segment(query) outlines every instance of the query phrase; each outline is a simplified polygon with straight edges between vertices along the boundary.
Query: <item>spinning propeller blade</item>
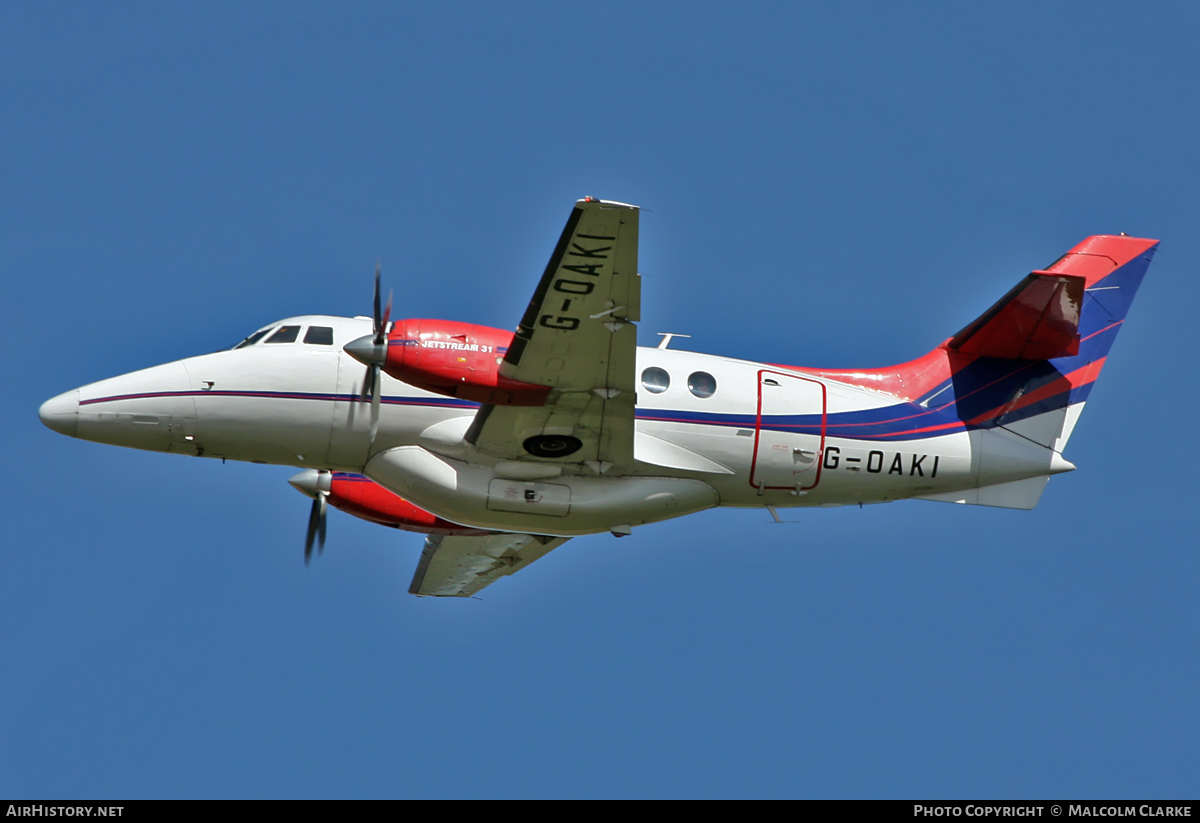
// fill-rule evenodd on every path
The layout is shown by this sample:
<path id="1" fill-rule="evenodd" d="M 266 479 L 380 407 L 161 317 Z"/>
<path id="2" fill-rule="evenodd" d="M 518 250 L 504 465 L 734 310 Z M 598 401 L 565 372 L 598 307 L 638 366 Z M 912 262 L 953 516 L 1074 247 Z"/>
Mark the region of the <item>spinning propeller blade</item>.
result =
<path id="1" fill-rule="evenodd" d="M 324 519 L 321 504 L 324 495 L 318 494 L 314 501 L 311 509 L 305 543 L 305 562 L 306 566 L 310 564 L 314 540 L 319 531 L 323 531 L 322 527 Z"/>
<path id="2" fill-rule="evenodd" d="M 327 493 L 323 492 L 319 492 L 314 502 L 314 507 L 319 508 L 318 547 L 318 556 L 322 555 L 324 546 L 326 541 L 327 503 Z"/>
<path id="3" fill-rule="evenodd" d="M 373 445 L 377 434 L 379 422 L 379 414 L 381 403 L 381 394 L 380 381 L 378 376 L 379 368 L 377 365 L 372 367 L 375 373 L 371 402 L 371 418 L 370 443 Z"/>
<path id="4" fill-rule="evenodd" d="M 387 341 L 385 335 L 388 324 L 390 320 L 390 315 L 392 308 L 393 292 L 389 289 L 389 295 L 384 312 L 382 317 L 382 321 L 376 332 L 376 345 L 385 346 Z"/>
<path id="5" fill-rule="evenodd" d="M 378 429 L 381 403 L 382 366 L 387 360 L 387 332 L 392 306 L 392 295 L 390 291 L 385 308 L 381 299 L 381 264 L 377 262 L 374 281 L 372 328 L 372 335 L 361 337 L 345 345 L 344 350 L 366 366 L 360 397 L 365 400 L 369 398 L 371 403 L 371 417 L 370 441 L 373 446 Z"/>
<path id="6" fill-rule="evenodd" d="M 318 546 L 318 555 L 322 554 L 326 539 L 327 498 L 332 480 L 331 472 L 309 469 L 290 478 L 289 483 L 304 494 L 313 498 L 305 540 L 305 565 L 310 565 L 314 541 Z"/>
<path id="7" fill-rule="evenodd" d="M 377 260 L 374 282 L 373 311 L 373 325 L 374 341 L 376 345 L 382 344 L 381 330 L 382 326 L 381 307 L 380 297 L 381 293 L 380 285 L 381 283 L 381 262 Z"/>
<path id="8" fill-rule="evenodd" d="M 380 307 L 381 285 L 381 263 L 377 261 L 375 276 L 373 304 L 373 341 L 376 351 L 376 360 L 368 368 L 368 378 L 364 382 L 364 396 L 367 391 L 367 382 L 370 382 L 371 415 L 370 444 L 374 443 L 378 430 L 381 401 L 381 370 L 378 352 L 383 351 L 382 359 L 386 360 L 386 332 L 392 307 L 392 294 L 390 290 L 385 309 L 381 315 Z"/>
<path id="9" fill-rule="evenodd" d="M 374 386 L 377 381 L 376 379 L 378 368 L 375 364 L 369 364 L 364 378 L 361 394 L 361 398 L 365 400 L 371 398 L 374 393 Z"/>

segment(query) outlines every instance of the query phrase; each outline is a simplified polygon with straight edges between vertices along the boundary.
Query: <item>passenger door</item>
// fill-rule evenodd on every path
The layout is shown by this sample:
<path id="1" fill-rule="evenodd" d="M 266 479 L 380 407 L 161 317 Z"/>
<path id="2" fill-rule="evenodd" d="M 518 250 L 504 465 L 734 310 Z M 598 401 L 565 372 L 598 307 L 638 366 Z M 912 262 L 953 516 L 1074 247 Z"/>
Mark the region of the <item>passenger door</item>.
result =
<path id="1" fill-rule="evenodd" d="M 817 380 L 783 372 L 763 369 L 758 373 L 758 402 L 755 435 L 755 452 L 751 470 L 751 484 L 759 489 L 786 489 L 807 492 L 819 483 L 826 422 L 826 387 Z"/>

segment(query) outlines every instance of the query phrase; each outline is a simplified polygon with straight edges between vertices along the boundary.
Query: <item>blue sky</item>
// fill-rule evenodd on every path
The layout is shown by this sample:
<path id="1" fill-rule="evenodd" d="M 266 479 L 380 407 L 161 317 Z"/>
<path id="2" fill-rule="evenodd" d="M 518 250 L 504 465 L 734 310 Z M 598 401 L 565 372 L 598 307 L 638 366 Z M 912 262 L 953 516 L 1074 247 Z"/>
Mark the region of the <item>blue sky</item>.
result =
<path id="1" fill-rule="evenodd" d="M 1196 551 L 1195 323 L 1200 114 L 1199 12 L 1190 4 L 752 4 L 339 4 L 73 5 L 0 7 L 0 313 L 10 341 L 3 357 L 4 549 L 0 554 L 0 796 L 67 797 L 732 797 L 1196 797 L 1200 561 Z M 292 470 L 134 452 L 61 437 L 38 423 L 42 400 L 84 383 L 229 345 L 272 319 L 309 312 L 366 314 L 376 257 L 396 295 L 396 315 L 515 325 L 574 200 L 584 194 L 642 204 L 643 345 L 661 331 L 692 333 L 688 348 L 753 359 L 824 367 L 881 366 L 921 355 L 1088 234 L 1125 232 L 1164 241 L 1066 454 L 1080 470 L 1054 479 L 1032 513 L 916 502 L 791 514 L 796 524 L 773 526 L 765 513 L 723 509 L 640 529 L 633 539 L 580 538 L 474 601 L 416 600 L 405 593 L 422 539 L 331 513 L 329 548 L 309 569 L 301 561 L 308 502 L 285 483 Z"/>

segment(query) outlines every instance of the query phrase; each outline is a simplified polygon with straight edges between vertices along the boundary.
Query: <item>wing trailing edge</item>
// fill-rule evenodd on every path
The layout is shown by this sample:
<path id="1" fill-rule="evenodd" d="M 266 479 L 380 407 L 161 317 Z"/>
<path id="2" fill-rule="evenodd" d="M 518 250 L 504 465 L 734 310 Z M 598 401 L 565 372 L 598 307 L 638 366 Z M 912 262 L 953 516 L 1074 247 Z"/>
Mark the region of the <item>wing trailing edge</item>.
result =
<path id="1" fill-rule="evenodd" d="M 504 576 L 510 575 L 540 558 L 571 538 L 525 534 L 495 533 L 482 536 L 458 536 L 430 535 L 427 539 L 410 587 L 409 592 L 418 596 L 469 597 Z"/>

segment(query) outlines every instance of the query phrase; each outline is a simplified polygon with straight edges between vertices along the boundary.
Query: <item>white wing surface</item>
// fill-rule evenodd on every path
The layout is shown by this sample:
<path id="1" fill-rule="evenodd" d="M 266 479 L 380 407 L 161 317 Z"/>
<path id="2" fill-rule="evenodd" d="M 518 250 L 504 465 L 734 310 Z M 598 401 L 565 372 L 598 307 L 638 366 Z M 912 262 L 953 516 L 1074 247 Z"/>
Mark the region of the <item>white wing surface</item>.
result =
<path id="1" fill-rule="evenodd" d="M 520 570 L 571 538 L 523 534 L 493 534 L 481 536 L 453 536 L 431 535 L 426 541 L 419 563 L 409 590 L 412 595 L 470 597 L 499 578 Z"/>
<path id="2" fill-rule="evenodd" d="M 482 406 L 465 438 L 478 449 L 495 457 L 538 463 L 584 463 L 600 474 L 616 466 L 614 474 L 633 468 L 636 332 L 634 322 L 640 319 L 640 279 L 637 269 L 639 208 L 625 204 L 587 198 L 576 203 L 500 368 L 501 376 L 553 388 L 546 403 L 541 407 Z"/>

